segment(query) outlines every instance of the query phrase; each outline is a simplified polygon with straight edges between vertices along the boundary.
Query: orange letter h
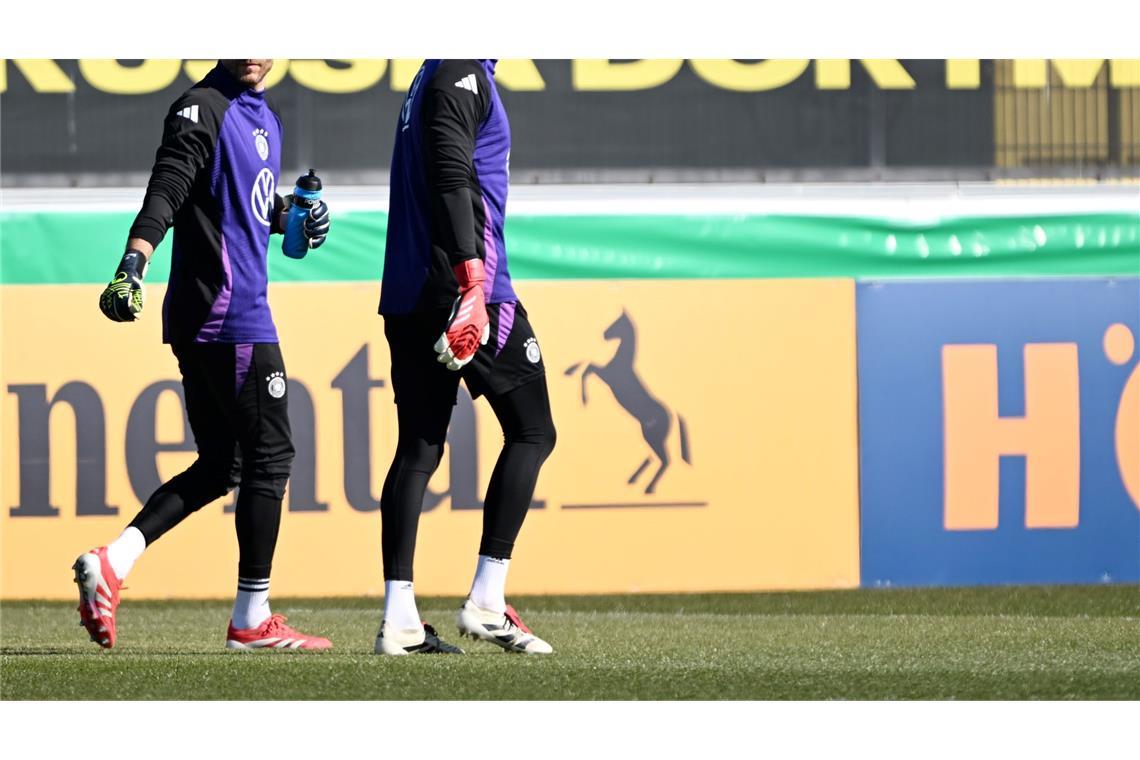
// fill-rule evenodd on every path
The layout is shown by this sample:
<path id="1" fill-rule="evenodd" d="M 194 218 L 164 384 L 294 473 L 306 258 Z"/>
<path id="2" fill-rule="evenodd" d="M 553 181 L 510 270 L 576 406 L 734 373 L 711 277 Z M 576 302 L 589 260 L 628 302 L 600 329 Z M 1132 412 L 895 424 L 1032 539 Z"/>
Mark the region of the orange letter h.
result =
<path id="1" fill-rule="evenodd" d="M 998 417 L 997 348 L 993 345 L 943 345 L 942 356 L 944 420 L 944 525 L 947 530 L 992 530 L 998 527 L 999 503 L 999 456 L 1023 454 L 1026 458 L 1026 490 L 1025 523 L 1026 528 L 1071 528 L 1079 524 L 1080 425 L 1077 345 L 1073 343 L 1027 344 L 1024 349 L 1025 383 L 1025 417 Z"/>

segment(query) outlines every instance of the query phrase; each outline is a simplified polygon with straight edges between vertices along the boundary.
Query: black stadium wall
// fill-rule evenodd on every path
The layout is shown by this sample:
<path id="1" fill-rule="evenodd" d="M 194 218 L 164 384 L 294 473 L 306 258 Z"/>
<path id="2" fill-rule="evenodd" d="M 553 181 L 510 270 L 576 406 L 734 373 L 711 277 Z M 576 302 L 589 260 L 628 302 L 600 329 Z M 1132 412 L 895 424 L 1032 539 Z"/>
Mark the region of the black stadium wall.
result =
<path id="1" fill-rule="evenodd" d="M 515 182 L 680 179 L 766 179 L 987 178 L 995 176 L 1135 173 L 1139 61 L 838 60 L 525 60 L 501 61 L 497 78 L 513 129 L 512 173 Z M 40 60 L 4 60 L 0 73 L 0 162 L 4 185 L 138 184 L 149 170 L 167 106 L 213 64 L 209 61 L 153 60 Z M 277 60 L 269 97 L 284 118 L 286 142 L 284 168 L 316 167 L 335 182 L 385 182 L 396 115 L 419 60 Z M 1059 115 L 1057 135 L 1046 134 Z"/>

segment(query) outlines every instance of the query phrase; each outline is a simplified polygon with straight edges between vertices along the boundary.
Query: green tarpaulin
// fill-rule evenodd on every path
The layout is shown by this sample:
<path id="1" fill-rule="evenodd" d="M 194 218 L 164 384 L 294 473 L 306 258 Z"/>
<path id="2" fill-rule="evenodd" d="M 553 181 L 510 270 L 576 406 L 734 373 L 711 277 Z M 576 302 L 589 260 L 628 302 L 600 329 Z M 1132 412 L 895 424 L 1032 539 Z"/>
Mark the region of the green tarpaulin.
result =
<path id="1" fill-rule="evenodd" d="M 1050 216 L 961 217 L 922 224 L 870 218 L 823 216 L 667 216 L 661 215 L 515 216 L 508 219 L 506 233 L 511 275 L 517 279 L 700 278 L 1088 275 L 1140 275 L 1140 214 L 1111 213 Z M 134 213 L 4 213 L 0 214 L 0 280 L 5 284 L 105 283 L 117 263 Z M 278 237 L 271 244 L 270 271 L 273 282 L 374 281 L 380 278 L 387 218 L 384 212 L 362 211 L 336 215 L 328 243 L 299 262 L 281 256 Z M 153 262 L 148 281 L 162 281 L 169 270 L 169 235 Z"/>

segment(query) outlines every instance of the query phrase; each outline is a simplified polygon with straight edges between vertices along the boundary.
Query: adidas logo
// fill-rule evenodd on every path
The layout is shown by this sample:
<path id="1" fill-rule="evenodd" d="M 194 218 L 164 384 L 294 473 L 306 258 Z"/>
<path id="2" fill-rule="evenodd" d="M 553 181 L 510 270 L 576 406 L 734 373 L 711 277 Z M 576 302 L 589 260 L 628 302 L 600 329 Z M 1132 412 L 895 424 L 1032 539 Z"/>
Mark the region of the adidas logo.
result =
<path id="1" fill-rule="evenodd" d="M 193 105 L 180 110 L 177 115 L 190 120 L 195 123 L 198 123 L 199 119 L 199 105 Z"/>
<path id="2" fill-rule="evenodd" d="M 478 94 L 478 87 L 476 78 L 474 74 L 470 74 L 455 83 L 455 86 L 470 91 L 475 94 Z"/>

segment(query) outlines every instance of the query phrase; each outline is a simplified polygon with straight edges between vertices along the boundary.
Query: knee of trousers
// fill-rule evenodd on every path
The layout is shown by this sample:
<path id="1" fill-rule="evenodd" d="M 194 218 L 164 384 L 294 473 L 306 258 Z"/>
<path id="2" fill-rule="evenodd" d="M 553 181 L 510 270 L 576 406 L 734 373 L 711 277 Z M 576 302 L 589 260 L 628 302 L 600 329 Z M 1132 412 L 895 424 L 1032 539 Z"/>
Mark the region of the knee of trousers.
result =
<path id="1" fill-rule="evenodd" d="M 268 456 L 261 456 L 251 459 L 243 459 L 240 476 L 240 484 L 242 488 L 260 491 L 276 498 L 282 498 L 289 478 L 294 457 L 294 449 L 290 444 L 288 448 Z"/>
<path id="2" fill-rule="evenodd" d="M 283 499 L 288 481 L 288 477 L 277 477 L 272 479 L 257 479 L 247 483 L 243 483 L 242 488 L 247 489 L 252 493 L 259 493 L 279 502 Z"/>
<path id="3" fill-rule="evenodd" d="M 241 464 L 233 458 L 222 458 L 206 456 L 200 456 L 193 464 L 177 477 L 182 482 L 201 494 L 200 498 L 190 499 L 195 502 L 202 500 L 206 503 L 223 496 L 239 484 Z"/>
<path id="4" fill-rule="evenodd" d="M 547 458 L 554 450 L 557 440 L 557 432 L 552 422 L 547 422 L 542 424 L 527 428 L 521 431 L 515 431 L 508 433 L 505 437 L 507 443 L 526 443 L 538 446 L 543 459 Z"/>
<path id="5" fill-rule="evenodd" d="M 268 466 L 254 464 L 243 466 L 242 471 L 242 488 L 252 491 L 258 491 L 267 496 L 277 499 L 285 499 L 285 486 L 290 475 L 290 467 Z"/>
<path id="6" fill-rule="evenodd" d="M 444 449 L 443 445 L 436 445 L 417 440 L 410 442 L 405 442 L 398 445 L 396 455 L 396 464 L 399 469 L 430 473 L 434 473 L 442 460 Z"/>
<path id="7" fill-rule="evenodd" d="M 243 491 L 256 492 L 278 500 L 283 499 L 289 477 L 288 473 L 282 474 L 268 474 L 245 469 L 242 474 L 240 486 Z"/>

